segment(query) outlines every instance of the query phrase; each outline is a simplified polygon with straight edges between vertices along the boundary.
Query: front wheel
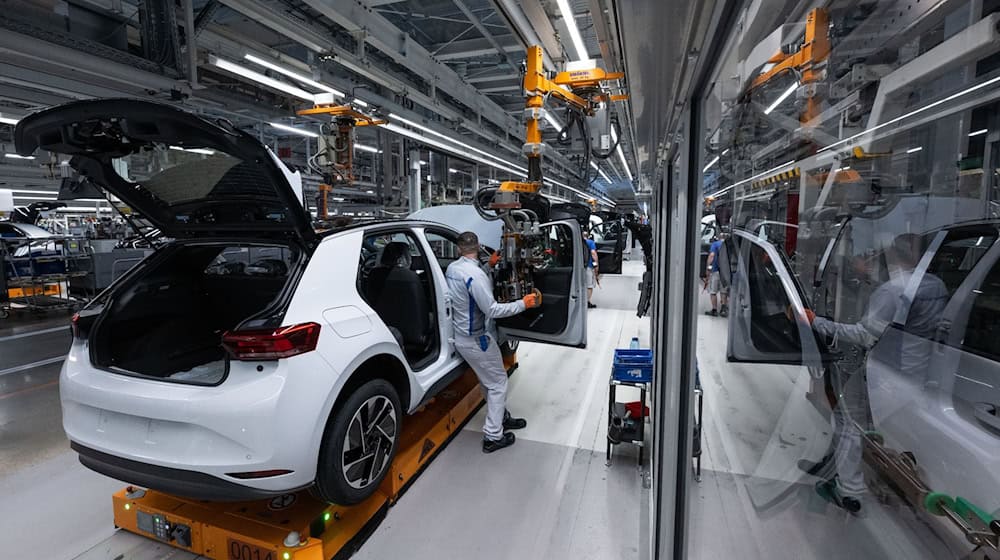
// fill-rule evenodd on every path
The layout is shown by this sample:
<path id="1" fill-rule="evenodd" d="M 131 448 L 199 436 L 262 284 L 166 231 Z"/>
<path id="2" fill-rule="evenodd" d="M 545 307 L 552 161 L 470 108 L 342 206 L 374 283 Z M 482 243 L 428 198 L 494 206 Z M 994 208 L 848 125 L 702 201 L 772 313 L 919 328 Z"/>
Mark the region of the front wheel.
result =
<path id="1" fill-rule="evenodd" d="M 327 426 L 320 452 L 316 483 L 316 490 L 320 497 L 329 502 L 341 505 L 352 505 L 362 502 L 375 492 L 386 475 L 396 452 L 401 431 L 402 410 L 397 392 L 390 382 L 382 379 L 375 379 L 364 384 L 354 391 L 334 412 Z"/>

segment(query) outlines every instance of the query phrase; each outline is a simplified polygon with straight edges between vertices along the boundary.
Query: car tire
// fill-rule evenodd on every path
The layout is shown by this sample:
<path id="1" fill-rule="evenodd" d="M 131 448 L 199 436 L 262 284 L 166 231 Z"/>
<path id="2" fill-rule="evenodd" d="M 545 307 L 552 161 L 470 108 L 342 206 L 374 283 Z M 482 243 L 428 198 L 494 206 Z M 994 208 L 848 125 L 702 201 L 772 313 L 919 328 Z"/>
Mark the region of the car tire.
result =
<path id="1" fill-rule="evenodd" d="M 365 383 L 352 392 L 336 409 L 328 422 L 319 456 L 315 493 L 323 500 L 340 505 L 353 505 L 363 501 L 375 493 L 388 472 L 398 447 L 403 412 L 397 392 L 391 383 L 383 379 L 375 379 Z M 372 415 L 377 417 L 373 423 Z"/>

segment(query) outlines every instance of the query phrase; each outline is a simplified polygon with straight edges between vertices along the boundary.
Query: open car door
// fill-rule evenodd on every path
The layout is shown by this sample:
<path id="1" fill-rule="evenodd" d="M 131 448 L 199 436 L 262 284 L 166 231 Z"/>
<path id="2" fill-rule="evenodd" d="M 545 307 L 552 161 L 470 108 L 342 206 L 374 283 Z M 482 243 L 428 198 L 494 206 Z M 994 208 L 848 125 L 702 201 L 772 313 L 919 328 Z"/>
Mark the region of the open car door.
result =
<path id="1" fill-rule="evenodd" d="M 833 358 L 823 341 L 815 334 L 806 318 L 805 309 L 810 306 L 797 280 L 792 274 L 782 251 L 766 240 L 742 230 L 736 232 L 723 246 L 720 257 L 720 271 L 724 278 L 731 278 L 730 311 L 727 350 L 727 356 L 730 362 L 769 363 L 819 367 Z"/>
<path id="2" fill-rule="evenodd" d="M 542 292 L 542 305 L 515 316 L 498 320 L 497 324 L 500 335 L 512 339 L 586 348 L 587 336 L 587 307 L 584 260 L 586 253 L 579 224 L 575 221 L 567 220 L 543 224 L 539 227 L 545 232 L 547 261 L 545 265 L 534 270 L 532 276 L 535 287 Z"/>
<path id="3" fill-rule="evenodd" d="M 622 274 L 623 255 L 627 238 L 627 233 L 620 220 L 609 220 L 593 226 L 591 232 L 597 248 L 600 274 Z"/>

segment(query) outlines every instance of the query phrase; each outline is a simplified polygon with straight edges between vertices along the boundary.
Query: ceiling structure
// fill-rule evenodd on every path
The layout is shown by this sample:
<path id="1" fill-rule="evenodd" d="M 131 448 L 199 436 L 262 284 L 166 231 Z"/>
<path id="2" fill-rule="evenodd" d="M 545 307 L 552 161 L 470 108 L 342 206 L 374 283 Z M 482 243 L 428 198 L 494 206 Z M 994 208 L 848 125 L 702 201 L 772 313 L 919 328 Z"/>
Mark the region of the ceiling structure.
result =
<path id="1" fill-rule="evenodd" d="M 526 158 L 522 155 L 524 99 L 520 83 L 526 45 L 542 44 L 548 70 L 561 69 L 564 62 L 588 56 L 610 72 L 624 69 L 613 0 L 180 0 L 12 0 L 0 23 L 0 148 L 11 153 L 11 126 L 2 121 L 72 99 L 121 96 L 150 98 L 184 105 L 197 112 L 229 119 L 274 146 L 287 146 L 303 161 L 309 154 L 308 138 L 268 125 L 273 122 L 309 131 L 317 125 L 294 113 L 313 104 L 307 96 L 333 90 L 389 118 L 391 134 L 400 134 L 457 159 L 477 163 L 490 177 L 522 179 Z M 616 102 L 612 108 L 622 126 L 621 151 L 600 163 L 601 173 L 582 173 L 572 154 L 556 148 L 546 155 L 549 194 L 576 200 L 593 196 L 607 206 L 634 207 L 636 159 L 633 122 L 626 102 Z M 21 189 L 35 178 L 58 176 L 43 163 L 0 158 L 0 176 L 22 176 Z M 361 142 L 373 145 L 392 135 L 361 130 Z M 550 124 L 544 130 L 546 142 L 554 141 L 557 130 Z"/>

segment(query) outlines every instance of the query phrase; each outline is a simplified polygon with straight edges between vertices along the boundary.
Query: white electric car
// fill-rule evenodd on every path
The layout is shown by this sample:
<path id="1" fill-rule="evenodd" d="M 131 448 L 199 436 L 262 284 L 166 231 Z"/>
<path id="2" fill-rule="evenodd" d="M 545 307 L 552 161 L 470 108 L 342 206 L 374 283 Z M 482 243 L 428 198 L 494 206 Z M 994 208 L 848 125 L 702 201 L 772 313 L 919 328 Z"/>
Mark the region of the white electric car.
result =
<path id="1" fill-rule="evenodd" d="M 23 118 L 15 130 L 17 149 L 26 155 L 40 149 L 70 155 L 73 168 L 122 200 L 173 239 L 108 288 L 73 319 L 74 340 L 60 378 L 64 428 L 84 466 L 133 484 L 191 497 L 224 500 L 254 499 L 314 486 L 323 499 L 342 504 L 357 503 L 373 493 L 388 470 L 405 417 L 467 369 L 454 348 L 444 268 L 457 257 L 456 231 L 445 225 L 418 221 L 373 223 L 317 235 L 301 202 L 300 180 L 253 137 L 224 121 L 212 122 L 166 105 L 136 100 L 102 100 L 70 103 Z M 501 337 L 582 347 L 586 344 L 586 312 L 583 291 L 581 234 L 573 221 L 544 224 L 548 263 L 535 271 L 534 280 L 543 293 L 543 306 L 501 322 Z"/>

